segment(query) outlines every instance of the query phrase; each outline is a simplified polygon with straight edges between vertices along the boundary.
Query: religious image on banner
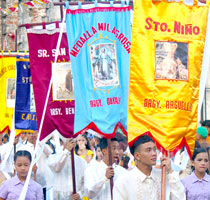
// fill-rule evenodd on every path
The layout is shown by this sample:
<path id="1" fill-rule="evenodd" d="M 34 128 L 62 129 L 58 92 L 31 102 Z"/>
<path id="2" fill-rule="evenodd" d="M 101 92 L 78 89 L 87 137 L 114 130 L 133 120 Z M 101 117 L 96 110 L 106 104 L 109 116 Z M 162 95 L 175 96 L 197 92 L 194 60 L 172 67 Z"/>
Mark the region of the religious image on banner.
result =
<path id="1" fill-rule="evenodd" d="M 33 87 L 35 103 L 36 107 L 37 121 L 38 128 L 40 129 L 40 126 L 43 115 L 44 119 L 43 125 L 41 131 L 40 140 L 46 139 L 50 138 L 55 130 L 56 130 L 60 133 L 62 137 L 69 138 L 73 136 L 74 128 L 74 112 L 75 107 L 74 94 L 74 89 L 73 76 L 71 64 L 69 56 L 69 52 L 67 40 L 67 36 L 64 28 L 62 35 L 60 46 L 58 50 L 58 56 L 55 63 L 56 49 L 59 36 L 61 30 L 59 26 L 59 21 L 54 24 L 50 24 L 56 28 L 49 27 L 47 26 L 42 29 L 39 29 L 27 27 L 27 32 L 29 47 L 30 60 L 30 64 L 31 74 L 33 82 Z M 44 108 L 48 92 L 49 90 L 49 96 L 45 113 L 43 113 Z M 52 84 L 50 89 L 49 86 L 52 79 Z M 31 109 L 34 107 L 32 102 Z"/>
<path id="2" fill-rule="evenodd" d="M 98 4 L 97 8 L 93 5 L 82 5 L 82 9 L 77 6 L 69 6 L 68 1 L 66 4 L 66 29 L 67 33 L 74 85 L 75 109 L 74 134 L 79 134 L 89 129 L 93 129 L 99 133 L 104 137 L 109 138 L 114 137 L 118 126 L 122 130 L 124 134 L 127 134 L 127 118 L 129 71 L 131 40 L 131 34 L 130 13 L 131 7 L 124 4 L 117 4 L 113 7 L 111 4 L 106 7 L 102 4 Z"/>
<path id="3" fill-rule="evenodd" d="M 15 106 L 15 102 L 16 90 L 16 79 L 14 78 L 7 78 L 6 91 L 7 103 L 7 107 L 12 108 L 16 107 Z"/>
<path id="4" fill-rule="evenodd" d="M 93 80 L 94 88 L 98 88 L 106 86 L 115 86 L 119 85 L 119 80 L 118 69 L 116 53 L 116 46 L 114 42 L 112 43 L 103 43 L 95 44 L 95 40 L 93 43 L 89 45 L 90 56 L 91 62 L 91 67 Z"/>
<path id="5" fill-rule="evenodd" d="M 59 100 L 57 101 L 64 100 L 74 100 L 74 91 L 72 71 L 70 62 L 63 62 L 65 63 L 59 62 L 61 63 L 52 63 L 52 70 L 53 84 L 53 99 L 54 101 Z"/>
<path id="6" fill-rule="evenodd" d="M 30 112 L 36 112 L 35 101 L 33 87 L 32 83 L 30 86 Z"/>
<path id="7" fill-rule="evenodd" d="M 194 151 L 196 131 L 198 124 L 198 108 L 201 88 L 203 69 L 209 68 L 209 54 L 207 48 L 209 44 L 207 29 L 209 10 L 209 1 L 201 5 L 196 1 L 191 5 L 187 5 L 183 2 L 149 1 L 135 1 L 132 29 L 132 39 L 130 63 L 129 86 L 128 111 L 128 140 L 130 147 L 140 135 L 149 134 L 154 140 L 158 148 L 163 152 L 169 150 L 172 157 L 180 149 L 185 146 L 190 156 Z"/>
<path id="8" fill-rule="evenodd" d="M 156 41 L 155 44 L 155 53 L 156 57 L 155 68 L 155 79 L 159 79 L 178 80 L 188 81 L 188 43 L 174 42 Z"/>

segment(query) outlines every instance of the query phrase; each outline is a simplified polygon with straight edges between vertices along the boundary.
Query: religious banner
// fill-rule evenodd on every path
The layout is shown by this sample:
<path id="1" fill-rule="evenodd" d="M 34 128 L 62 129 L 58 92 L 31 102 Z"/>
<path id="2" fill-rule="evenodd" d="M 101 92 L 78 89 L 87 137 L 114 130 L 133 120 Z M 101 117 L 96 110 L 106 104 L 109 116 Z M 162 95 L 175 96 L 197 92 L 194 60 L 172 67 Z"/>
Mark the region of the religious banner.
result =
<path id="1" fill-rule="evenodd" d="M 2 133 L 7 130 L 10 131 L 11 129 L 12 122 L 14 109 L 15 105 L 16 85 L 16 81 L 15 76 L 16 76 L 15 67 L 16 57 L 14 56 L 8 56 L 0 55 L 0 133 Z"/>
<path id="2" fill-rule="evenodd" d="M 34 96 L 32 82 L 30 69 L 29 56 L 25 56 L 23 57 L 17 56 L 16 61 L 16 69 L 17 73 L 16 78 L 16 92 L 15 113 L 15 127 L 16 129 L 27 130 L 37 130 L 36 112 Z"/>
<path id="3" fill-rule="evenodd" d="M 72 73 L 71 64 L 69 58 L 69 54 L 66 31 L 63 33 L 59 50 L 57 63 L 53 63 L 55 58 L 56 47 L 58 39 L 60 28 L 57 22 L 55 29 L 49 30 L 45 28 L 41 29 L 27 29 L 27 32 L 29 44 L 30 66 L 33 83 L 33 87 L 35 99 L 37 118 L 38 129 L 39 128 L 42 116 L 46 98 L 50 81 L 52 76 L 52 86 L 50 89 L 50 94 L 47 106 L 43 125 L 41 134 L 40 139 L 41 140 L 48 136 L 56 129 L 63 137 L 68 138 L 73 135 L 74 119 L 74 91 Z"/>
<path id="4" fill-rule="evenodd" d="M 197 125 L 197 117 L 199 93 L 199 88 L 206 33 L 208 13 L 209 9 L 208 5 L 199 6 L 196 1 L 193 5 L 186 5 L 182 2 L 146 1 L 135 1 L 132 34 L 132 40 L 130 70 L 128 124 L 128 139 L 131 145 L 135 141 L 136 137 L 142 134 L 150 134 L 154 138 L 158 145 L 163 151 L 167 149 L 173 154 L 184 145 L 185 145 L 190 155 L 194 148 L 195 137 Z"/>
<path id="5" fill-rule="evenodd" d="M 72 71 L 74 80 L 75 94 L 75 117 L 74 132 L 77 134 L 82 132 L 89 128 L 92 128 L 106 137 L 113 137 L 117 126 L 121 128 L 126 135 L 127 131 L 127 114 L 129 63 L 131 40 L 131 36 L 130 13 L 131 7 L 123 5 L 110 4 L 103 8 L 99 4 L 97 8 L 92 6 L 88 8 L 84 5 L 78 8 L 71 7 L 67 9 L 66 21 L 68 41 L 72 66 Z"/>

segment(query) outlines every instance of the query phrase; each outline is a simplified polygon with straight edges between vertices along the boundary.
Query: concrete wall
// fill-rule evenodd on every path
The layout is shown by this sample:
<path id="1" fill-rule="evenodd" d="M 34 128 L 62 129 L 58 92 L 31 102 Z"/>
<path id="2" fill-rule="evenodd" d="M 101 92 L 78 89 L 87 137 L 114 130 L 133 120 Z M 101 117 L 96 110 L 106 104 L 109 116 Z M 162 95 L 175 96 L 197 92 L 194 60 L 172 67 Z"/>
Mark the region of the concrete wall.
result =
<path id="1" fill-rule="evenodd" d="M 50 22 L 60 20 L 60 7 L 58 6 L 54 6 L 53 3 L 58 1 L 55 0 L 48 4 L 46 4 L 36 5 L 35 7 L 25 6 L 21 4 L 30 0 L 20 0 L 19 3 L 18 12 L 12 12 L 6 15 L 1 12 L 0 17 L 1 15 L 1 22 L 0 22 L 2 29 L 1 27 L 0 33 L 1 45 L 0 49 L 8 50 L 13 51 L 19 50 L 20 51 L 28 51 L 28 47 L 26 29 L 25 27 L 19 27 L 19 25 L 24 24 L 31 23 Z M 3 8 L 8 8 L 16 4 L 18 4 L 18 0 L 1 0 L 0 3 L 0 7 Z M 18 37 L 14 39 L 13 41 L 12 36 L 14 35 Z"/>

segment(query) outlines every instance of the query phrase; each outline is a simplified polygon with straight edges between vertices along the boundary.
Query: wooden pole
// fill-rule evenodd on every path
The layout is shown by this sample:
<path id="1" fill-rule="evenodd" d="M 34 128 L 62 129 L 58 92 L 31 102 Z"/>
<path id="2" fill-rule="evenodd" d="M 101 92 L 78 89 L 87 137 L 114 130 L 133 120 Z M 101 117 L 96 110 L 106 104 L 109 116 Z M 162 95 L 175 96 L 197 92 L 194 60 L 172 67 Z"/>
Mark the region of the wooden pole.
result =
<path id="1" fill-rule="evenodd" d="M 74 147 L 71 151 L 71 157 L 72 171 L 72 180 L 73 190 L 73 194 L 77 193 L 76 192 L 76 182 L 75 173 L 75 169 L 74 154 Z"/>
<path id="2" fill-rule="evenodd" d="M 165 200 L 166 190 L 166 166 L 164 166 L 162 167 L 161 180 L 161 200 Z M 163 153 L 163 156 L 166 156 L 166 153 Z"/>
<path id="3" fill-rule="evenodd" d="M 38 170 L 35 170 L 34 173 L 34 181 L 38 180 L 37 179 L 36 171 Z"/>
<path id="4" fill-rule="evenodd" d="M 60 5 L 60 9 L 61 21 L 63 20 L 63 7 L 64 6 Z M 62 3 L 62 0 L 59 0 L 60 3 Z"/>
<path id="5" fill-rule="evenodd" d="M 109 162 L 109 166 L 112 166 L 112 159 L 111 144 L 111 139 L 108 139 L 108 154 Z M 110 180 L 110 186 L 111 196 L 111 200 L 113 200 L 113 176 Z"/>
<path id="6" fill-rule="evenodd" d="M 161 180 L 161 200 L 165 200 L 166 188 L 166 168 L 164 165 L 162 169 Z"/>

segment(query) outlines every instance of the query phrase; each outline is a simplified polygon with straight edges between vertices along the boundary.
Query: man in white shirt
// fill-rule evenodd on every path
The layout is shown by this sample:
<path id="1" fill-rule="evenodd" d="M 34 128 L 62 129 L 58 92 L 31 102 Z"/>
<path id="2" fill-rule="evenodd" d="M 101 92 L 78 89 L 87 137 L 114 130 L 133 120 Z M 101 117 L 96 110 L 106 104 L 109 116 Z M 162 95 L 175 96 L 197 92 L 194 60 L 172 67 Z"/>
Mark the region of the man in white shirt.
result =
<path id="1" fill-rule="evenodd" d="M 109 166 L 108 148 L 108 144 L 107 139 L 102 138 L 100 142 L 100 146 L 103 154 L 103 160 L 100 162 L 95 162 L 86 169 L 85 174 L 85 188 L 87 193 L 87 197 L 90 199 L 99 200 L 111 200 L 110 179 L 113 178 L 114 183 L 115 181 L 120 174 L 125 173 L 126 173 L 126 170 L 120 166 L 116 164 L 119 160 L 119 144 L 117 140 L 118 139 L 111 139 L 112 164 L 113 163 L 115 163 L 111 166 Z"/>
<path id="2" fill-rule="evenodd" d="M 71 139 L 65 143 L 64 146 L 65 149 L 58 152 L 58 153 L 50 155 L 48 158 L 48 164 L 49 166 L 52 170 L 54 178 L 55 183 L 54 184 L 54 200 L 78 200 L 82 199 L 83 196 L 85 196 L 84 191 L 84 172 L 86 167 L 86 163 L 85 160 L 75 154 L 74 157 L 75 168 L 76 186 L 76 194 L 72 194 L 73 190 L 72 179 L 72 170 L 71 155 L 71 151 L 75 146 L 75 142 Z"/>
<path id="3" fill-rule="evenodd" d="M 138 140 L 134 143 L 130 149 L 132 154 L 134 155 L 136 165 L 134 169 L 123 175 L 118 178 L 114 186 L 114 190 L 113 192 L 114 196 L 114 200 L 160 200 L 161 196 L 161 170 L 153 167 L 156 163 L 157 156 L 155 142 L 147 135 L 143 135 L 138 138 Z M 184 200 L 186 199 L 184 187 L 180 181 L 178 176 L 172 172 L 171 168 L 170 157 L 161 157 L 161 166 L 165 166 L 167 171 L 166 182 L 166 200 Z"/>

